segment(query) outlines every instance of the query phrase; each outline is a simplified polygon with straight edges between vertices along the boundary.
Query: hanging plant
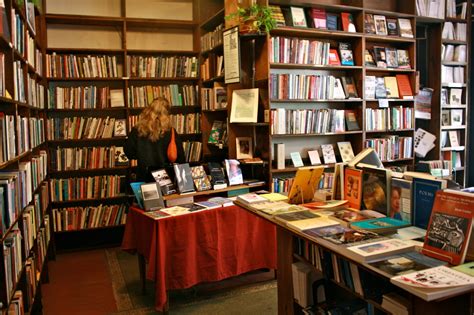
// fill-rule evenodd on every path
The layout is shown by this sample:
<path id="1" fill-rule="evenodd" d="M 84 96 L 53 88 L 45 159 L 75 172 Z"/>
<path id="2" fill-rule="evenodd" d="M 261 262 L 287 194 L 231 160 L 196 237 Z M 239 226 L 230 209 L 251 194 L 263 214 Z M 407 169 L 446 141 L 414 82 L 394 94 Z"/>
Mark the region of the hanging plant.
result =
<path id="1" fill-rule="evenodd" d="M 238 17 L 240 24 L 240 31 L 243 33 L 255 33 L 264 32 L 268 34 L 270 31 L 276 27 L 276 21 L 272 15 L 272 11 L 270 7 L 257 4 L 252 5 L 244 8 L 242 7 L 238 7 L 236 12 L 230 14 L 225 17 L 227 19 L 233 19 Z"/>

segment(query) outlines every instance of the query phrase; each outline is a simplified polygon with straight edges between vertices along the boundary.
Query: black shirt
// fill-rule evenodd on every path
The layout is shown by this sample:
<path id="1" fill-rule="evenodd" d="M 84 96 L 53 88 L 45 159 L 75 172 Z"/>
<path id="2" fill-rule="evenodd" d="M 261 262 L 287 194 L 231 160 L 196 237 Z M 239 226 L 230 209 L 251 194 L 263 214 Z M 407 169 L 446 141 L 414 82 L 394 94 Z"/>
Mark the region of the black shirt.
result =
<path id="1" fill-rule="evenodd" d="M 138 163 L 137 180 L 138 181 L 150 182 L 154 180 L 150 172 L 159 169 L 166 168 L 170 176 L 172 176 L 169 171 L 171 168 L 171 164 L 167 156 L 167 151 L 171 136 L 171 130 L 165 132 L 163 136 L 156 141 L 152 141 L 147 137 L 138 136 L 138 130 L 133 127 L 124 146 L 124 151 L 129 159 L 137 159 Z M 174 163 L 184 163 L 185 159 L 183 147 L 182 143 L 178 136 L 177 132 L 175 130 L 175 138 L 177 149 L 177 159 Z"/>

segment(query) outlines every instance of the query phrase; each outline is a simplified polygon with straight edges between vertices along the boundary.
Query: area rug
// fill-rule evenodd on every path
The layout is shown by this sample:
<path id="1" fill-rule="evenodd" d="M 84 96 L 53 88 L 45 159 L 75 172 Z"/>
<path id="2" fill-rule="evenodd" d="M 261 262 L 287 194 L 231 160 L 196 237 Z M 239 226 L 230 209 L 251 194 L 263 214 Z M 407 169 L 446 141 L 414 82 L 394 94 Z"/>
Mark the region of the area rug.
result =
<path id="1" fill-rule="evenodd" d="M 217 283 L 207 283 L 183 290 L 177 290 L 169 292 L 170 314 L 199 314 L 277 314 L 277 286 L 271 272 L 265 272 L 259 271 L 228 279 Z M 116 300 L 118 312 L 113 314 L 157 314 L 154 308 L 154 285 L 151 281 L 147 281 L 147 291 L 145 295 L 141 295 L 141 285 L 140 281 L 137 256 L 122 251 L 117 248 L 105 250 L 111 276 L 114 295 Z"/>

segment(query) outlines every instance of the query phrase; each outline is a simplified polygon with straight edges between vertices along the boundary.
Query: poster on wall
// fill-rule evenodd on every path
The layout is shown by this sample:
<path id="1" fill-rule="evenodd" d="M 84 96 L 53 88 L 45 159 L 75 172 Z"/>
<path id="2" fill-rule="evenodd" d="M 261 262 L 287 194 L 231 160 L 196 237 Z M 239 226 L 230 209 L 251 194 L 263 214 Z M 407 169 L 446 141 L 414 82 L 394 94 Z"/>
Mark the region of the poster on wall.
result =
<path id="1" fill-rule="evenodd" d="M 224 63 L 225 81 L 226 84 L 233 83 L 240 83 L 240 57 L 239 34 L 239 30 L 238 26 L 236 26 L 223 32 Z"/>

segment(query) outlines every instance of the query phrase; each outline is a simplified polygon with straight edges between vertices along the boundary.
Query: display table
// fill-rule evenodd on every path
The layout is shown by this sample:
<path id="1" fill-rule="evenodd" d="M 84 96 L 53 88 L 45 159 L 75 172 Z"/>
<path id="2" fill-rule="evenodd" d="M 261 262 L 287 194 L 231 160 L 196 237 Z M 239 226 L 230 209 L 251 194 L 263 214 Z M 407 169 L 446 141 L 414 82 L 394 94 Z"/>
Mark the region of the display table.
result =
<path id="1" fill-rule="evenodd" d="M 155 282 L 156 293 L 155 300 L 155 306 L 158 311 L 167 311 L 167 290 L 188 288 L 202 282 L 217 281 L 262 268 L 276 269 L 276 230 L 273 224 L 237 206 L 226 207 L 196 212 L 184 215 L 155 219 L 144 214 L 143 210 L 131 206 L 128 214 L 122 246 L 123 250 L 137 253 L 144 256 L 149 265 L 146 271 L 146 277 Z"/>

